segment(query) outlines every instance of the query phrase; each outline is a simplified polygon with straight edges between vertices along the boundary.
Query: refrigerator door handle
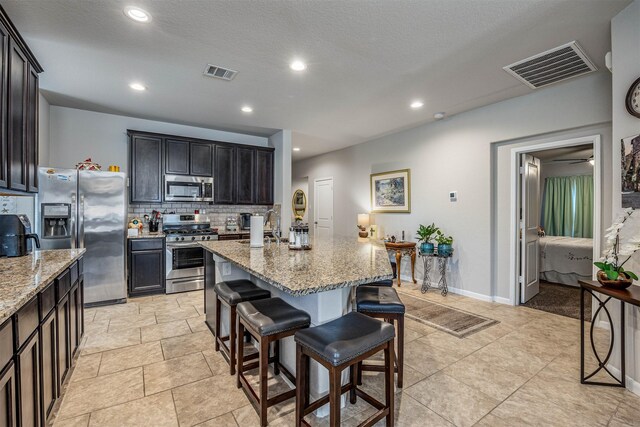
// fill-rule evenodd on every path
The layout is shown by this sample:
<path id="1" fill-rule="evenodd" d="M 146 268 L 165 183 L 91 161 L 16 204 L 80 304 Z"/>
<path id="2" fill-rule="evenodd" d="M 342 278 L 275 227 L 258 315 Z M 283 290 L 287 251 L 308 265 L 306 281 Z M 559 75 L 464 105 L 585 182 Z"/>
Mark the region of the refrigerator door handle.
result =
<path id="1" fill-rule="evenodd" d="M 77 196 L 75 192 L 71 192 L 71 216 L 70 220 L 71 238 L 71 248 L 73 249 L 77 248 L 77 230 L 76 226 L 77 212 L 77 206 L 76 202 L 77 200 Z"/>
<path id="2" fill-rule="evenodd" d="M 84 242 L 84 206 L 84 194 L 80 194 L 80 199 L 78 212 L 78 216 L 79 228 L 78 226 L 79 234 L 79 238 L 78 240 L 79 244 L 79 248 L 83 248 L 85 247 Z"/>

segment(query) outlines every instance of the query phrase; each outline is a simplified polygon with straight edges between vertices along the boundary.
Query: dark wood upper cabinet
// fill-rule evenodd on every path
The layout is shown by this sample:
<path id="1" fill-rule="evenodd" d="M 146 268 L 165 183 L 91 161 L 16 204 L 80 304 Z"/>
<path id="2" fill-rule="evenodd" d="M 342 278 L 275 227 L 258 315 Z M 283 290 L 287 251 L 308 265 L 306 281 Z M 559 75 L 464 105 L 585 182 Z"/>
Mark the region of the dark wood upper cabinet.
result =
<path id="1" fill-rule="evenodd" d="M 39 77 L 37 72 L 31 65 L 28 71 L 27 94 L 27 113 L 26 136 L 26 152 L 27 160 L 26 164 L 27 174 L 27 184 L 29 192 L 38 192 L 38 175 L 37 171 L 38 165 L 38 134 L 39 98 L 38 83 Z"/>
<path id="2" fill-rule="evenodd" d="M 163 179 L 162 168 L 162 137 L 141 136 L 130 133 L 130 202 L 162 202 L 162 183 Z"/>
<path id="3" fill-rule="evenodd" d="M 204 176 L 209 177 L 213 176 L 213 145 L 209 143 L 198 143 L 192 142 L 190 145 L 190 174 L 194 176 Z"/>
<path id="4" fill-rule="evenodd" d="M 165 173 L 170 174 L 189 175 L 189 159 L 190 157 L 189 142 L 185 141 L 166 139 L 165 144 Z"/>
<path id="5" fill-rule="evenodd" d="M 234 203 L 236 199 L 235 192 L 235 153 L 236 149 L 234 146 L 220 145 L 215 145 L 214 190 L 214 203 L 229 204 Z"/>
<path id="6" fill-rule="evenodd" d="M 10 39 L 9 48 L 9 75 L 8 98 L 8 163 L 9 189 L 27 191 L 27 163 L 26 134 L 28 91 L 27 85 L 29 64 L 25 55 L 22 50 L 14 41 Z"/>
<path id="7" fill-rule="evenodd" d="M 0 110 L 3 114 L 0 114 L 0 188 L 6 188 L 8 185 L 8 141 L 6 137 L 7 127 L 7 118 L 6 113 L 7 97 L 8 65 L 9 37 L 9 33 L 6 27 L 0 21 L 0 106 Z"/>
<path id="8" fill-rule="evenodd" d="M 252 147 L 236 147 L 236 182 L 237 186 L 236 195 L 236 202 L 239 204 L 255 204 L 255 176 L 256 150 Z"/>
<path id="9" fill-rule="evenodd" d="M 270 150 L 256 149 L 256 164 L 255 189 L 256 193 L 255 198 L 255 203 L 261 205 L 269 205 L 273 204 L 274 182 L 274 151 Z"/>
<path id="10" fill-rule="evenodd" d="M 38 192 L 37 176 L 38 152 L 38 73 L 44 71 L 1 6 L 0 7 L 0 187 L 21 191 Z"/>

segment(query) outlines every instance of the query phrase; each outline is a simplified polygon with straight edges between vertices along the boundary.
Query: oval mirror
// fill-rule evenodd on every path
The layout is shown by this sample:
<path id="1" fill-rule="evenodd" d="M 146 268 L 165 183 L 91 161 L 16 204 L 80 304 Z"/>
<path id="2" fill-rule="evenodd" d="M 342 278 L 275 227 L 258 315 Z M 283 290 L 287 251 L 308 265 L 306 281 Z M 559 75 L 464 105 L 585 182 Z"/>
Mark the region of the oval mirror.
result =
<path id="1" fill-rule="evenodd" d="M 294 215 L 296 219 L 302 219 L 306 211 L 307 205 L 307 201 L 306 194 L 300 188 L 294 192 L 292 199 L 292 207 Z"/>

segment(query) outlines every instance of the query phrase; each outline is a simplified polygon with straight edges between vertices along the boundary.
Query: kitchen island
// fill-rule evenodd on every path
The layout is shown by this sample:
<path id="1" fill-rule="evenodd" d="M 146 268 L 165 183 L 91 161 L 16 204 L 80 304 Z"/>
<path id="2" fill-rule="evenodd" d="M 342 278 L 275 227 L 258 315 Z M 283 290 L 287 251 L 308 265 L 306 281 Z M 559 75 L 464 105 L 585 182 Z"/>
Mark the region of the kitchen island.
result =
<path id="1" fill-rule="evenodd" d="M 264 248 L 251 248 L 248 241 L 212 241 L 200 243 L 206 252 L 205 304 L 207 323 L 213 331 L 215 316 L 215 296 L 212 289 L 214 284 L 221 281 L 248 279 L 264 289 L 268 289 L 273 297 L 278 297 L 295 307 L 305 311 L 311 316 L 312 326 L 322 324 L 342 316 L 351 310 L 352 290 L 359 285 L 393 277 L 390 262 L 383 242 L 349 237 L 335 237 L 324 239 L 312 239 L 312 250 L 290 250 L 286 243 L 265 243 Z M 310 391 L 312 400 L 328 392 L 328 375 L 325 369 L 315 362 L 311 366 Z M 295 343 L 290 336 L 281 343 L 281 361 L 291 372 L 295 373 Z M 222 335 L 228 333 L 228 313 L 222 312 Z M 327 408 L 321 408 L 318 415 L 325 415 Z M 348 372 L 344 372 L 342 377 L 346 382 Z"/>

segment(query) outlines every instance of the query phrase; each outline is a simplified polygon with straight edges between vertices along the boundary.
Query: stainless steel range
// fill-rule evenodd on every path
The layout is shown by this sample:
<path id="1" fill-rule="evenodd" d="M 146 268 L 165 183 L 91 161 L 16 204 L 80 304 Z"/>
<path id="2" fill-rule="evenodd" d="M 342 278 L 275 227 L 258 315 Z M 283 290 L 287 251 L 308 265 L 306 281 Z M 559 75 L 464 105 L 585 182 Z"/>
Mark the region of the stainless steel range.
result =
<path id="1" fill-rule="evenodd" d="M 217 229 L 212 229 L 206 216 L 196 214 L 182 215 L 163 215 L 163 231 L 166 235 L 166 293 L 173 293 L 204 289 L 204 249 L 198 245 L 197 241 L 218 240 Z"/>

